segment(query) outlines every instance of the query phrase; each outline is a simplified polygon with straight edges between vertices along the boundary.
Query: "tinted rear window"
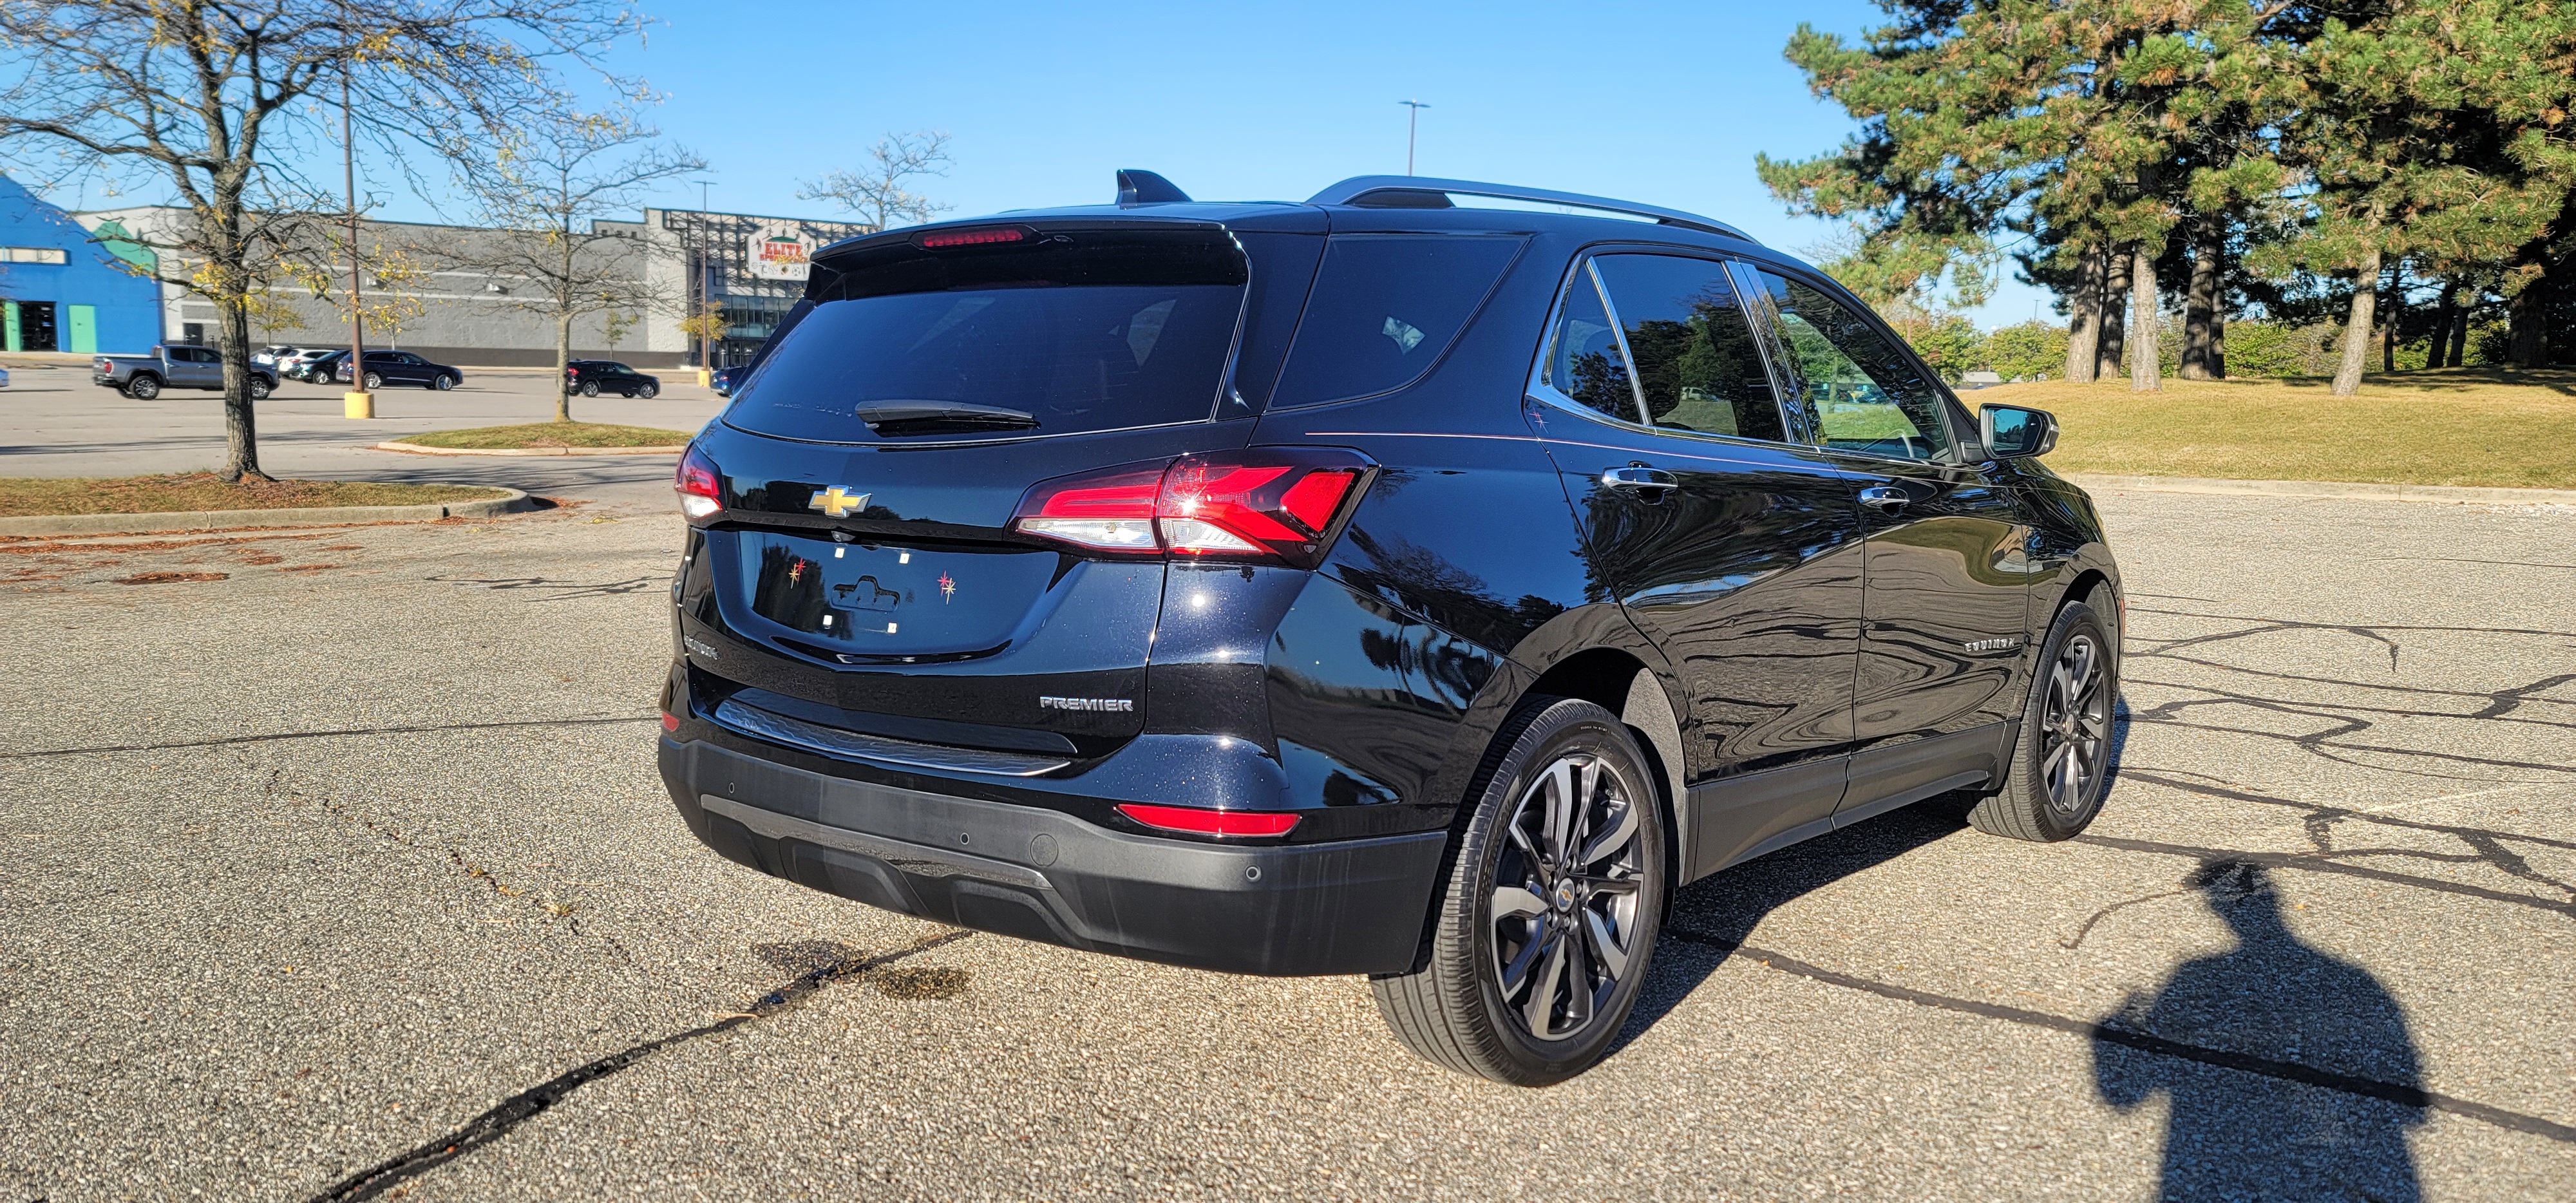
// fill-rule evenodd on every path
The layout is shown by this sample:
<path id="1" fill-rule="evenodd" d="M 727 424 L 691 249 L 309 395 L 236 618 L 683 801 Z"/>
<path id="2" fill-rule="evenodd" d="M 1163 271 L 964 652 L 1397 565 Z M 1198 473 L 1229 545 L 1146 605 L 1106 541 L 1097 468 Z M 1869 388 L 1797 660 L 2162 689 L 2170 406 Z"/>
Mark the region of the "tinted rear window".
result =
<path id="1" fill-rule="evenodd" d="M 1518 236 L 1345 234 L 1332 236 L 1271 407 L 1278 408 L 1317 404 L 1388 392 L 1413 382 L 1437 361 L 1483 301 L 1524 242 Z"/>
<path id="2" fill-rule="evenodd" d="M 892 248 L 839 270 L 819 264 L 810 310 L 788 327 L 738 389 L 724 421 L 743 430 L 808 441 L 892 443 L 1073 433 L 1207 419 L 1212 413 L 1243 305 L 1244 266 L 1240 250 L 1224 235 L 1134 237 L 1078 233 L 1047 235 L 1029 248 L 977 248 L 947 255 Z M 945 404 L 1015 411 L 1035 421 L 1032 427 L 982 430 L 917 425 L 910 434 L 876 433 L 859 412 Z"/>

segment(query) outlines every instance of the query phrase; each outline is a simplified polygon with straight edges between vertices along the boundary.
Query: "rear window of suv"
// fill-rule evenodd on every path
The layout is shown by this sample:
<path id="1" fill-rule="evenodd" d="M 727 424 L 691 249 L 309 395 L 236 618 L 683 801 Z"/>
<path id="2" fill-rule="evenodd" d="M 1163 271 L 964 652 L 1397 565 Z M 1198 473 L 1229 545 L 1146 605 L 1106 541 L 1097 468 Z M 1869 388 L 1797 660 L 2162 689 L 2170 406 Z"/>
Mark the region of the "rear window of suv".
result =
<path id="1" fill-rule="evenodd" d="M 1516 236 L 1476 235 L 1343 234 L 1331 238 L 1301 322 L 1290 357 L 1271 402 L 1273 408 L 1313 405 L 1385 393 L 1409 385 L 1435 364 L 1485 299 L 1526 240 Z"/>
<path id="2" fill-rule="evenodd" d="M 1027 232 L 1031 244 L 923 252 L 907 245 L 873 248 L 860 261 L 820 262 L 804 308 L 737 392 L 724 421 L 747 431 L 810 442 L 889 443 L 1065 434 L 1209 419 L 1212 414 L 1243 306 L 1247 272 L 1241 251 L 1224 232 Z M 888 414 L 916 415 L 886 423 Z"/>

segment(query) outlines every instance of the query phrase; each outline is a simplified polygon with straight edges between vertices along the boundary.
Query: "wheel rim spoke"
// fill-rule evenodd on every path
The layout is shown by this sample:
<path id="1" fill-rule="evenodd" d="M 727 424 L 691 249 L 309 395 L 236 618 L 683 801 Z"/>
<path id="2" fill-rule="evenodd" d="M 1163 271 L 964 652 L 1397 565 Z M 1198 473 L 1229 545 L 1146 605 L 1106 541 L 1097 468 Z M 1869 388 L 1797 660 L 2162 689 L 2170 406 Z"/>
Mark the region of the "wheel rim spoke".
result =
<path id="1" fill-rule="evenodd" d="M 1588 868 L 1627 848 L 1633 841 L 1638 829 L 1637 808 L 1633 805 L 1618 806 L 1618 813 L 1610 828 L 1596 836 L 1580 855 L 1578 861 L 1578 868 Z"/>
<path id="2" fill-rule="evenodd" d="M 1527 982 L 1529 974 L 1547 950 L 1547 933 L 1541 925 L 1533 923 L 1530 927 L 1531 938 L 1502 970 L 1499 977 L 1506 998 L 1516 995 Z"/>
<path id="3" fill-rule="evenodd" d="M 1560 934 L 1552 933 L 1545 938 L 1545 946 L 1532 990 L 1524 1005 L 1523 1015 L 1532 1034 L 1545 1038 L 1553 1037 L 1552 1016 L 1555 998 L 1562 980 L 1565 966 L 1565 944 Z"/>
<path id="4" fill-rule="evenodd" d="M 1571 760 L 1562 760 L 1552 767 L 1547 782 L 1543 834 L 1542 838 L 1547 859 L 1551 865 L 1563 864 L 1569 847 L 1572 817 L 1576 806 L 1576 767 Z"/>
<path id="5" fill-rule="evenodd" d="M 1615 982 L 1625 976 L 1629 958 L 1629 951 L 1620 945 L 1601 914 L 1587 908 L 1583 914 L 1588 943 L 1608 978 Z"/>
<path id="6" fill-rule="evenodd" d="M 1492 895 L 1492 914 L 1497 921 L 1518 917 L 1525 918 L 1544 914 L 1548 906 L 1536 894 L 1526 888 L 1506 886 L 1496 888 Z"/>

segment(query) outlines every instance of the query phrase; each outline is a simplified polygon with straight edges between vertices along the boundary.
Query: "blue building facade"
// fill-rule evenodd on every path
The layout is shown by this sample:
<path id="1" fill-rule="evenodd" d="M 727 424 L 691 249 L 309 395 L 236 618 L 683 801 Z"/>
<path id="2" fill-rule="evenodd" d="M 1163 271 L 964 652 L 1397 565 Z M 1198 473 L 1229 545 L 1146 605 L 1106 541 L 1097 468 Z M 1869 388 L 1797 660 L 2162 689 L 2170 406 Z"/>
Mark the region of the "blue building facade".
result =
<path id="1" fill-rule="evenodd" d="M 0 176 L 0 351 L 58 351 L 85 354 L 138 352 L 163 340 L 159 284 L 136 270 L 150 270 L 152 252 L 131 242 L 116 242 L 113 252 L 67 214 L 5 176 Z"/>

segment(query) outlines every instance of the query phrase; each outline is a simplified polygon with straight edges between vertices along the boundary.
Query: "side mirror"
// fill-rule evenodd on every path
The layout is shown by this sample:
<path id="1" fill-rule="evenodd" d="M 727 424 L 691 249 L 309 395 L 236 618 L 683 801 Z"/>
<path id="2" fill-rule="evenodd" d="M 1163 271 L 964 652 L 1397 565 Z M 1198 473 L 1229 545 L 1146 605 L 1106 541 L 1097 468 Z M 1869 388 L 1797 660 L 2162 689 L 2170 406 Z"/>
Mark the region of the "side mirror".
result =
<path id="1" fill-rule="evenodd" d="M 1991 456 L 2005 459 L 2043 456 L 2055 447 L 2058 437 L 2058 424 L 2053 415 L 2041 410 L 1987 403 L 1980 408 L 1980 433 L 1982 443 Z"/>

